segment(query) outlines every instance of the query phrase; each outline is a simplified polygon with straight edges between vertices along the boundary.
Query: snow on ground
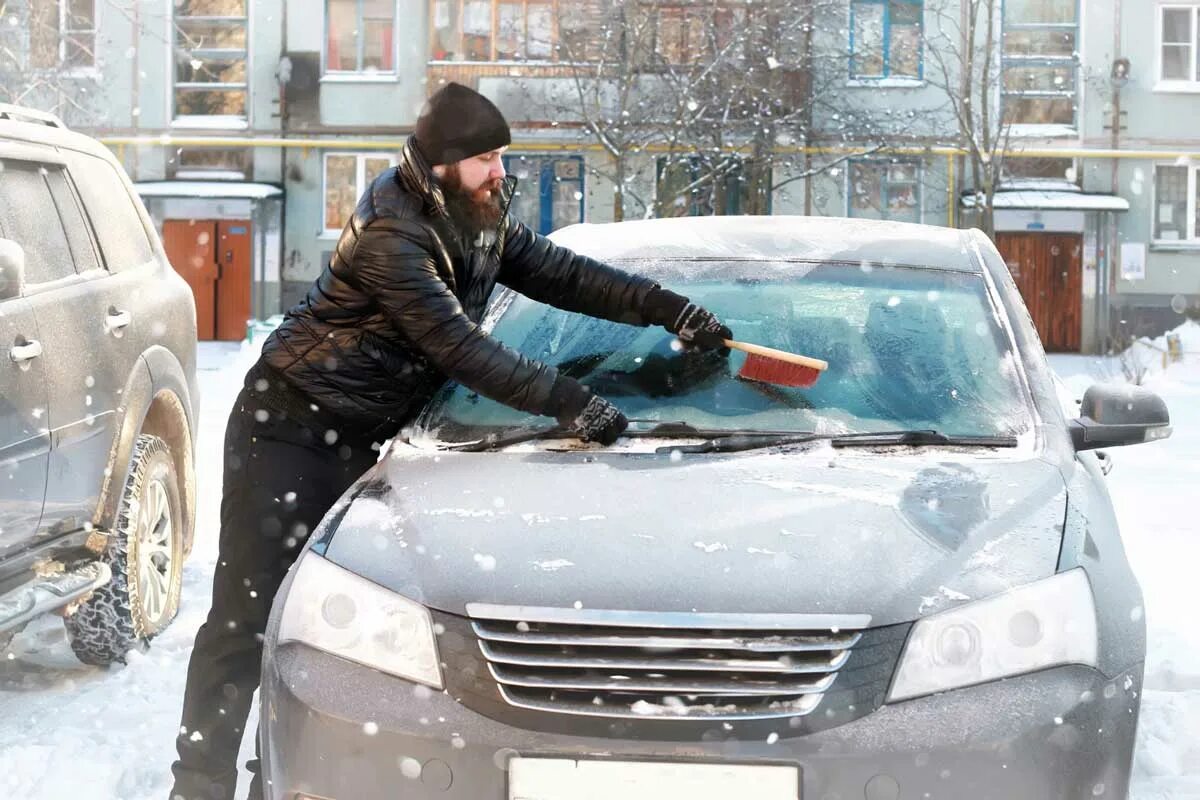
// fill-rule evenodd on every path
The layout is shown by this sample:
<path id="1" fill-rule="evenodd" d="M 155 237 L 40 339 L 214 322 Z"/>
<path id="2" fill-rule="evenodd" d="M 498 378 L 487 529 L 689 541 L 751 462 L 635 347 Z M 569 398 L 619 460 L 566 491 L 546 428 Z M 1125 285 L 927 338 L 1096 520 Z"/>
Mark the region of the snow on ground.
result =
<path id="1" fill-rule="evenodd" d="M 178 619 L 145 654 L 132 654 L 129 665 L 105 671 L 86 667 L 74 661 L 57 617 L 39 620 L 18 636 L 0 662 L 0 795 L 28 800 L 73 800 L 81 796 L 119 800 L 165 800 L 187 662 L 194 636 L 207 611 L 215 556 L 221 473 L 220 452 L 226 416 L 258 347 L 208 343 L 201 345 L 202 410 L 198 435 L 198 476 L 201 496 L 196 547 L 185 569 L 183 599 Z M 1194 491 L 1200 484 L 1200 325 L 1191 322 L 1180 329 L 1189 357 L 1163 372 L 1158 351 L 1141 344 L 1137 351 L 1150 366 L 1146 384 L 1167 399 L 1176 433 L 1164 443 L 1112 450 L 1115 468 L 1109 480 L 1129 557 L 1144 589 L 1149 651 L 1132 797 L 1136 800 L 1181 800 L 1200 797 L 1200 626 L 1195 624 L 1194 566 L 1200 559 L 1200 530 L 1195 522 Z M 1075 356 L 1051 356 L 1052 366 L 1077 398 L 1095 380 L 1123 380 L 1118 360 Z M 243 761 L 250 756 L 252 742 L 246 737 Z"/>
<path id="2" fill-rule="evenodd" d="M 174 737 L 178 727 L 188 659 L 196 632 L 207 614 L 217 550 L 223 436 L 226 420 L 247 369 L 256 357 L 261 338 L 254 344 L 201 343 L 199 355 L 201 410 L 197 434 L 197 475 L 199 495 L 196 544 L 184 571 L 180 615 L 146 653 L 131 653 L 128 666 L 104 670 L 84 666 L 73 658 L 60 618 L 51 616 L 35 621 L 13 641 L 0 664 L 0 796 L 30 800 L 73 800 L 84 797 L 100 800 L 167 800 L 171 785 L 170 765 L 174 758 Z M 248 737 L 242 763 L 253 755 L 252 737 Z"/>

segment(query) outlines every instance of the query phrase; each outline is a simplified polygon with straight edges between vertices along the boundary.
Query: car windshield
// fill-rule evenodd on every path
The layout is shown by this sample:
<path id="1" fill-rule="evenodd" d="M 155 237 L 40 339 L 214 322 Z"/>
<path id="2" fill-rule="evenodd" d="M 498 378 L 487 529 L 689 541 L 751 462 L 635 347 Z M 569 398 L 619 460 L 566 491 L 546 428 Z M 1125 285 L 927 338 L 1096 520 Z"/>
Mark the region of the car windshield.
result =
<path id="1" fill-rule="evenodd" d="M 957 436 L 1015 435 L 1029 428 L 1031 419 L 1011 348 L 980 275 L 945 270 L 853 264 L 742 261 L 624 262 L 616 265 L 653 278 L 718 314 L 740 340 L 828 360 L 829 368 L 811 388 L 785 387 L 738 379 L 744 353 L 686 352 L 663 328 L 629 326 L 563 311 L 511 293 L 500 297 L 498 308 L 504 308 L 492 334 L 527 357 L 550 364 L 616 404 L 632 420 L 686 422 L 698 428 L 842 433 L 926 428 Z M 436 397 L 420 426 L 445 443 L 475 440 L 500 430 L 548 426 L 552 421 L 509 408 L 453 383 Z"/>

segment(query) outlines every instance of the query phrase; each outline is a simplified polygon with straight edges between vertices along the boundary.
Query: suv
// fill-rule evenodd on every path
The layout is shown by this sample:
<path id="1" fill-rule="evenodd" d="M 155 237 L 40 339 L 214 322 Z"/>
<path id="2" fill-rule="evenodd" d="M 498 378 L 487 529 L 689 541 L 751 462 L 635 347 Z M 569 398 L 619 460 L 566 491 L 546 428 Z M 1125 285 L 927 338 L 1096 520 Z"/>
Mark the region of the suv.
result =
<path id="1" fill-rule="evenodd" d="M 0 649 L 33 617 L 51 611 L 63 615 L 74 652 L 81 661 L 102 666 L 116 662 L 164 629 L 178 612 L 183 562 L 192 545 L 196 500 L 193 443 L 197 410 L 195 309 L 188 285 L 172 270 L 152 222 L 117 160 L 97 141 L 66 129 L 57 117 L 0 104 Z"/>

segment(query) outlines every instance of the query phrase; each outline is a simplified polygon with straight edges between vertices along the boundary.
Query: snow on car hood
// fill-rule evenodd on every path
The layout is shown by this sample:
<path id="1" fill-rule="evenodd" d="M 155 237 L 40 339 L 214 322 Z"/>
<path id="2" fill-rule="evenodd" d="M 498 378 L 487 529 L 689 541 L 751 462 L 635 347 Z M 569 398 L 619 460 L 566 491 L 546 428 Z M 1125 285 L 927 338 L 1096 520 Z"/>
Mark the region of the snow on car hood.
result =
<path id="1" fill-rule="evenodd" d="M 849 613 L 870 614 L 875 625 L 909 620 L 1055 573 L 1067 498 L 1060 472 L 1042 460 L 927 449 L 910 454 L 833 450 L 827 446 L 805 451 L 683 457 L 586 452 L 411 453 L 401 449 L 375 467 L 369 488 L 351 503 L 329 539 L 325 556 L 373 581 L 443 611 L 462 614 L 469 603 L 654 611 Z"/>

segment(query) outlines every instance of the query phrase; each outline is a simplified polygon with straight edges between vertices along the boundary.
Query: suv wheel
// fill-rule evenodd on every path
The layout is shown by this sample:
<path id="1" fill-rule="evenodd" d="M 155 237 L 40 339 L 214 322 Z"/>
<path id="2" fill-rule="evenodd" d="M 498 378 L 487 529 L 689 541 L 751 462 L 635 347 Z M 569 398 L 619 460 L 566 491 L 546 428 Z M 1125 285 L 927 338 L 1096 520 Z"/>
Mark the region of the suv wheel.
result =
<path id="1" fill-rule="evenodd" d="M 96 590 L 65 622 L 73 651 L 82 662 L 95 665 L 123 664 L 129 650 L 143 647 L 173 620 L 178 610 L 182 578 L 182 529 L 184 524 L 179 483 L 168 444 L 156 436 L 140 435 L 136 441 L 130 472 L 121 497 L 117 522 L 102 558 L 112 568 L 112 582 Z"/>

